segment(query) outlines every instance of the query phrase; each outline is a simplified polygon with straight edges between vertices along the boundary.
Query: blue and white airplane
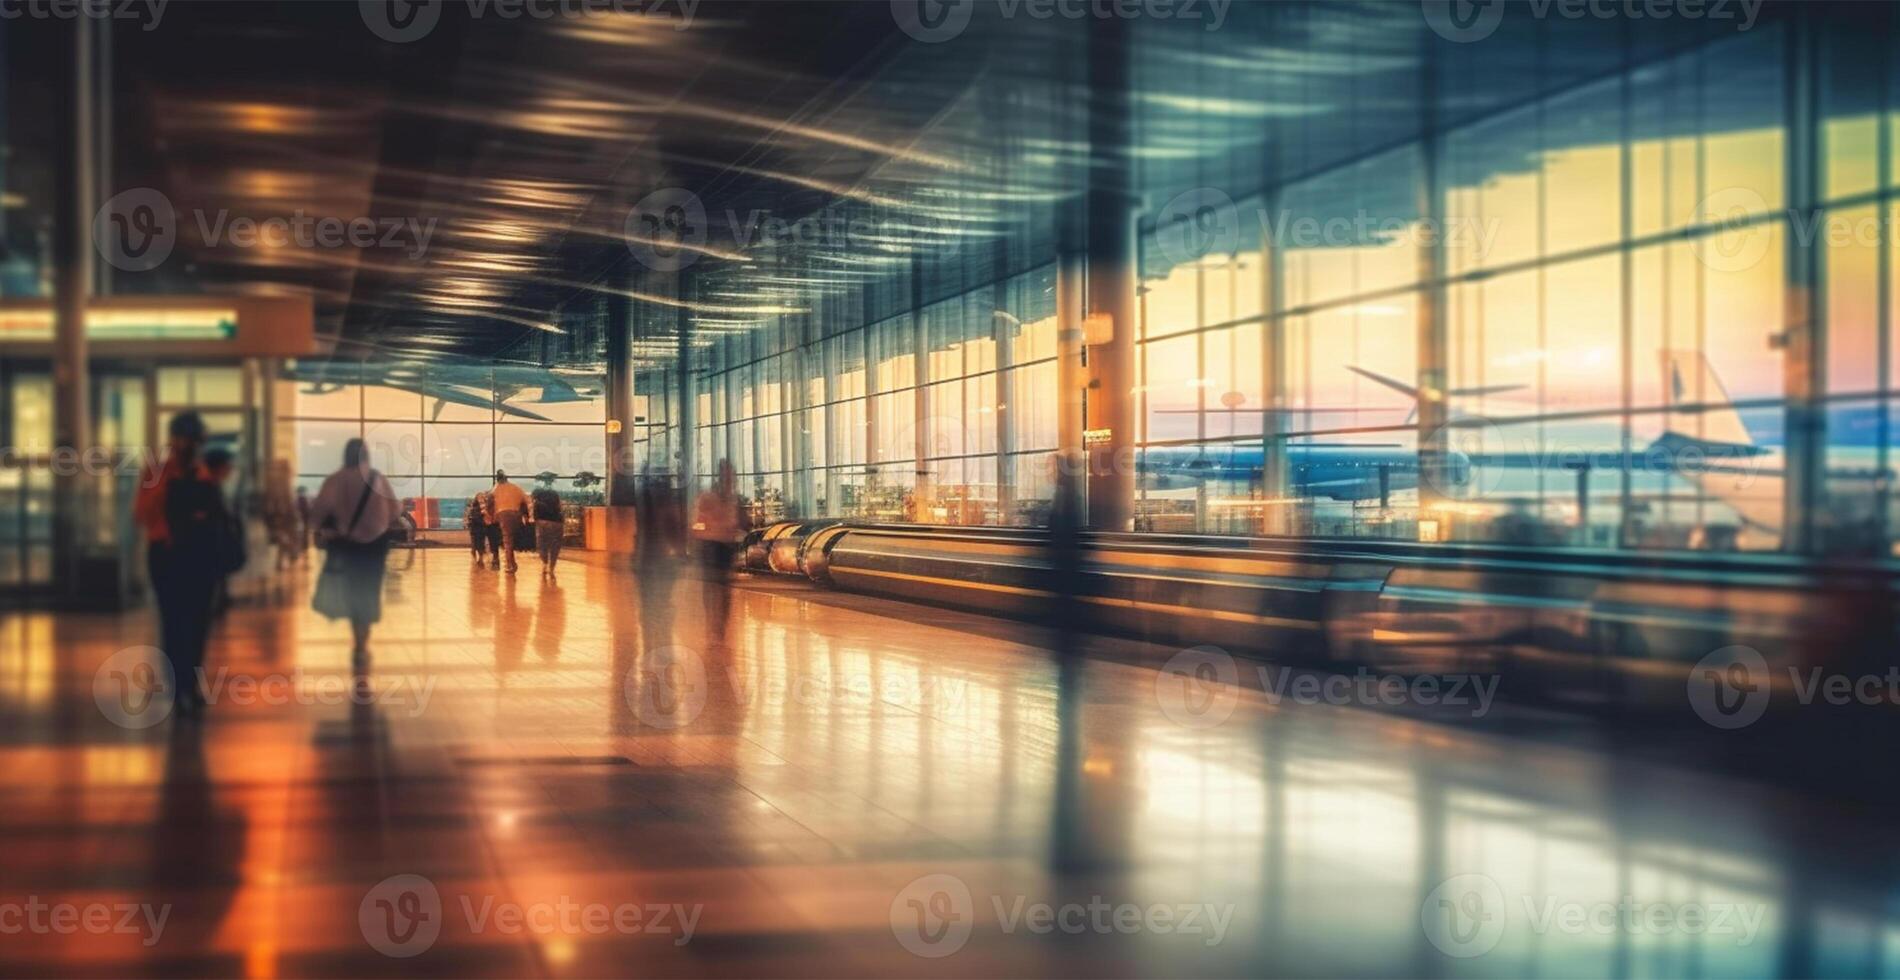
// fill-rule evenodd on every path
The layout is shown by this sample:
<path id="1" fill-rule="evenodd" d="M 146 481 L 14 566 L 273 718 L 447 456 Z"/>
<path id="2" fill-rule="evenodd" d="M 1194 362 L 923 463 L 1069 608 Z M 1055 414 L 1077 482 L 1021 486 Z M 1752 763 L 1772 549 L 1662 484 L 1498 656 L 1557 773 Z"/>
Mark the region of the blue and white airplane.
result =
<path id="1" fill-rule="evenodd" d="M 1674 474 L 1733 509 L 1747 525 L 1776 534 L 1781 530 L 1781 450 L 1755 444 L 1707 359 L 1698 352 L 1662 351 L 1668 413 L 1662 434 L 1645 449 L 1630 451 L 1529 446 L 1520 451 L 1498 445 L 1459 447 L 1456 429 L 1443 466 L 1441 492 L 1456 499 L 1473 495 L 1474 468 L 1575 470 L 1581 468 Z M 1419 487 L 1418 451 L 1406 445 L 1290 442 L 1285 449 L 1290 495 L 1346 502 L 1389 499 L 1392 494 Z M 1221 447 L 1172 447 L 1147 450 L 1140 462 L 1140 481 L 1149 490 L 1188 489 L 1207 482 L 1247 483 L 1262 478 L 1266 451 L 1257 443 Z M 1418 390 L 1401 382 L 1354 366 L 1349 369 L 1414 400 L 1408 420 L 1416 416 Z M 1523 386 L 1502 385 L 1450 390 L 1451 397 L 1467 397 L 1506 392 Z"/>
<path id="2" fill-rule="evenodd" d="M 1343 501 L 1386 500 L 1394 493 L 1417 488 L 1419 480 L 1418 451 L 1398 443 L 1337 443 L 1289 442 L 1286 448 L 1289 492 L 1295 496 Z M 1139 464 L 1139 480 L 1149 490 L 1187 489 L 1209 481 L 1245 483 L 1262 477 L 1266 452 L 1261 446 L 1236 443 L 1227 447 L 1163 447 L 1144 451 Z M 1471 480 L 1471 461 L 1467 453 L 1448 451 L 1441 475 L 1444 493 L 1460 496 Z M 1408 422 L 1416 417 L 1419 392 L 1414 386 L 1350 364 L 1347 369 L 1409 398 L 1413 406 L 1404 419 Z M 1447 393 L 1455 397 L 1473 397 L 1517 390 L 1524 386 L 1512 384 L 1453 389 Z M 1329 409 L 1300 408 L 1278 410 L 1284 413 L 1324 413 Z"/>

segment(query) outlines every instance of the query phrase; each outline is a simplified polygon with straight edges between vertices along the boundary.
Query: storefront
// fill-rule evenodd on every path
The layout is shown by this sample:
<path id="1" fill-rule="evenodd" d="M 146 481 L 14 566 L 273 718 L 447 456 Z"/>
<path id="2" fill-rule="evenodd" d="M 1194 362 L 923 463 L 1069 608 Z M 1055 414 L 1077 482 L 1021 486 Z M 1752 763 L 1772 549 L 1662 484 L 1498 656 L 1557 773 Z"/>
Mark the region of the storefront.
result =
<path id="1" fill-rule="evenodd" d="M 105 608 L 135 603 L 145 588 L 129 505 L 147 463 L 161 450 L 164 419 L 188 408 L 204 415 L 214 444 L 232 449 L 239 469 L 230 486 L 235 500 L 261 497 L 274 450 L 270 443 L 268 373 L 277 358 L 309 355 L 316 350 L 310 302 L 286 298 L 114 297 L 95 300 L 89 312 L 91 445 L 83 455 L 54 446 L 54 389 L 51 367 L 52 309 L 46 300 L 0 301 L 0 457 L 0 600 L 31 600 L 54 590 L 53 520 L 55 467 L 79 466 L 83 475 L 81 593 Z"/>

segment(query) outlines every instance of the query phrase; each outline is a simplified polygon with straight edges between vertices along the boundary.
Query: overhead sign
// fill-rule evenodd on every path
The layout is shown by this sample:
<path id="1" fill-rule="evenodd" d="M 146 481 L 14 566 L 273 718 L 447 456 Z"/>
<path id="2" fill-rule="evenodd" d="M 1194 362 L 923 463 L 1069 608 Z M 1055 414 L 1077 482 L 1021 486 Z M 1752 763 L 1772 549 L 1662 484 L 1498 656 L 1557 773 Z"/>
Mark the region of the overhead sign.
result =
<path id="1" fill-rule="evenodd" d="M 307 356 L 317 353 L 312 302 L 307 298 L 271 297 L 154 296 L 109 296 L 90 299 L 86 313 L 87 337 L 96 354 L 104 356 Z M 0 344 L 9 347 L 51 347 L 55 329 L 54 303 L 50 298 L 0 299 Z"/>
<path id="2" fill-rule="evenodd" d="M 622 422 L 618 419 L 608 419 L 606 422 L 606 430 L 607 434 L 612 435 L 620 434 L 623 430 Z"/>
<path id="3" fill-rule="evenodd" d="M 1110 428 L 1099 428 L 1097 429 L 1085 429 L 1083 434 L 1085 446 L 1090 447 L 1105 445 L 1111 442 L 1114 431 Z"/>

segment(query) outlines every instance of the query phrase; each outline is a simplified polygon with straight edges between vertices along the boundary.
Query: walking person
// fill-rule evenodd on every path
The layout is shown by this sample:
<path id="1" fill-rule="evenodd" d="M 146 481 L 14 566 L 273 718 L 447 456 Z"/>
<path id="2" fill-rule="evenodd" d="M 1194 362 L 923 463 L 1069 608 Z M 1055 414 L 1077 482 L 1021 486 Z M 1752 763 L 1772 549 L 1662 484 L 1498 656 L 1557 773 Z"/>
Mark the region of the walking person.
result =
<path id="1" fill-rule="evenodd" d="M 735 553 L 745 534 L 746 525 L 735 489 L 735 473 L 729 461 L 723 459 L 719 464 L 715 487 L 697 497 L 692 533 L 698 543 L 701 560 L 702 593 L 709 645 L 722 647 L 725 643 L 731 603 L 730 581 Z"/>
<path id="2" fill-rule="evenodd" d="M 533 492 L 531 500 L 530 518 L 534 527 L 537 552 L 542 564 L 542 577 L 553 578 L 566 531 L 561 497 L 551 484 L 543 483 Z"/>
<path id="3" fill-rule="evenodd" d="M 223 619 L 232 605 L 231 578 L 246 562 L 246 530 L 242 503 L 227 496 L 227 485 L 235 472 L 235 457 L 229 449 L 217 446 L 204 452 L 203 459 L 206 474 L 224 504 L 223 525 L 219 530 L 222 549 L 235 548 L 235 552 L 219 562 L 220 571 L 214 587 L 212 609 L 214 619 Z"/>
<path id="4" fill-rule="evenodd" d="M 643 649 L 648 654 L 671 645 L 675 590 L 685 545 L 683 510 L 679 496 L 667 476 L 646 476 L 641 482 L 636 502 L 635 570 L 639 595 Z"/>
<path id="5" fill-rule="evenodd" d="M 168 455 L 162 466 L 143 481 L 134 500 L 134 515 L 146 539 L 148 571 L 160 618 L 160 645 L 172 669 L 174 706 L 182 717 L 199 715 L 206 703 L 199 676 L 213 619 L 213 604 L 217 585 L 229 571 L 219 554 L 228 519 L 222 495 L 201 459 L 207 428 L 197 412 L 183 412 L 173 417 L 168 424 Z"/>
<path id="6" fill-rule="evenodd" d="M 511 483 L 503 471 L 497 470 L 495 474 L 495 485 L 490 492 L 495 522 L 501 533 L 501 548 L 506 560 L 505 571 L 510 574 L 517 572 L 516 544 L 528 503 L 527 495 L 521 488 Z"/>
<path id="7" fill-rule="evenodd" d="M 398 504 L 388 479 L 371 467 L 367 445 L 359 438 L 347 442 L 341 468 L 325 479 L 311 507 L 318 541 L 327 553 L 313 601 L 314 610 L 332 620 L 348 619 L 352 629 L 352 666 L 359 675 L 368 669 L 370 628 L 379 621 L 390 531 L 397 519 Z"/>
<path id="8" fill-rule="evenodd" d="M 312 526 L 310 522 L 311 512 L 311 501 L 306 487 L 300 485 L 296 489 L 296 495 L 294 504 L 296 517 L 296 555 L 298 564 L 307 565 L 311 540 Z"/>
<path id="9" fill-rule="evenodd" d="M 488 565 L 491 569 L 499 570 L 501 566 L 500 557 L 501 552 L 502 532 L 497 516 L 492 493 L 484 491 L 481 496 L 483 509 L 484 531 L 484 539 L 488 557 Z"/>
<path id="10" fill-rule="evenodd" d="M 475 567 L 482 568 L 487 548 L 487 533 L 484 494 L 478 492 L 470 497 L 466 505 L 464 523 L 468 534 Z"/>

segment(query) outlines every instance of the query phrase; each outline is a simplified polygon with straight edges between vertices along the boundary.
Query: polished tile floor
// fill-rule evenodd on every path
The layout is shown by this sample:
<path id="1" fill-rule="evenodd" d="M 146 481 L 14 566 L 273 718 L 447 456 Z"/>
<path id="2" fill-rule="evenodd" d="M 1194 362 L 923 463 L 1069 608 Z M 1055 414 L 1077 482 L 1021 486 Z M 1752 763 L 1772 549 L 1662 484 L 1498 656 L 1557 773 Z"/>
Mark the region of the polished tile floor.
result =
<path id="1" fill-rule="evenodd" d="M 1257 690 L 1177 688 L 1168 650 L 1094 639 L 1081 659 L 1054 657 L 1035 631 L 974 616 L 820 592 L 782 581 L 740 582 L 727 644 L 709 644 L 695 584 L 681 583 L 672 631 L 647 643 L 632 572 L 584 554 L 551 583 L 479 569 L 447 551 L 399 553 L 366 687 L 349 678 L 346 632 L 307 611 L 308 575 L 284 582 L 281 601 L 238 607 L 218 631 L 206 675 L 214 703 L 203 722 L 167 718 L 149 693 L 149 618 L 0 613 L 0 835 L 0 974 L 729 976 L 1527 976 L 1875 974 L 1899 958 L 1890 822 L 1878 814 L 1812 804 L 1754 783 L 1513 732 L 1575 722 L 1526 714 L 1514 725 L 1450 725 L 1364 705 L 1279 701 Z"/>

